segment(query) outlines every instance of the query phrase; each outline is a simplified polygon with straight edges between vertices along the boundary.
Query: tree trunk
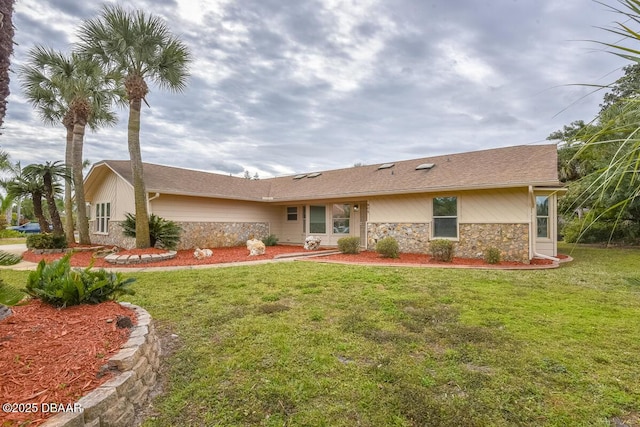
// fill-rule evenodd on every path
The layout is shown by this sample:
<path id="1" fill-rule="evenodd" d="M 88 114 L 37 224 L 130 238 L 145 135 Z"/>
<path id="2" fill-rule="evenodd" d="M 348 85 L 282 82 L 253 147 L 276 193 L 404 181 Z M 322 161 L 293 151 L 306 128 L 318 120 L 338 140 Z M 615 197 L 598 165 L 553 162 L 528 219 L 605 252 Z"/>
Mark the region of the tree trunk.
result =
<path id="1" fill-rule="evenodd" d="M 72 177 L 69 179 L 65 180 L 65 186 L 64 203 L 66 216 L 65 217 L 65 234 L 68 243 L 75 243 L 73 212 L 72 183 Z M 66 136 L 65 161 L 65 166 L 71 171 L 73 171 L 72 163 L 73 159 L 72 155 L 73 151 L 73 126 L 66 126 L 67 133 Z"/>
<path id="2" fill-rule="evenodd" d="M 50 173 L 45 173 L 43 176 L 43 181 L 45 192 L 44 196 L 47 204 L 53 227 L 53 233 L 57 235 L 63 235 L 64 233 L 62 222 L 56 205 L 53 187 L 53 182 L 52 177 Z"/>
<path id="3" fill-rule="evenodd" d="M 37 191 L 32 194 L 32 198 L 34 211 L 34 215 L 37 217 L 41 232 L 44 233 L 49 231 L 49 223 L 44 215 L 42 203 L 42 192 Z"/>
<path id="4" fill-rule="evenodd" d="M 141 106 L 141 99 L 131 99 L 130 104 L 128 128 L 128 146 L 130 157 L 132 171 L 134 192 L 136 227 L 136 248 L 146 248 L 150 247 L 150 238 L 147 203 L 147 195 L 143 175 L 143 168 L 140 145 L 140 128 Z"/>
<path id="5" fill-rule="evenodd" d="M 82 166 L 83 141 L 85 130 L 85 125 L 76 123 L 73 130 L 73 159 L 72 163 L 73 173 L 74 190 L 77 212 L 77 225 L 79 236 L 79 244 L 84 245 L 91 245 L 84 190 Z"/>

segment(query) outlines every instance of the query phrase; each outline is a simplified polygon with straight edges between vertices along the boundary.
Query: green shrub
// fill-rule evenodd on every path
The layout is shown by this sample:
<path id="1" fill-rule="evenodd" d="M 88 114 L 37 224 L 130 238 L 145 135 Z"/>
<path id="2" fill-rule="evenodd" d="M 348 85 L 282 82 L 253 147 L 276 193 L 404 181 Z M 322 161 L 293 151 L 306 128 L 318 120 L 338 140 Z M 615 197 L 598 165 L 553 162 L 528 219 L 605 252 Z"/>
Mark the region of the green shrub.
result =
<path id="1" fill-rule="evenodd" d="M 18 231 L 4 228 L 6 229 L 0 229 L 0 239 L 5 238 L 17 238 L 24 237 L 24 234 Z"/>
<path id="2" fill-rule="evenodd" d="M 90 266 L 84 269 L 71 269 L 70 262 L 71 254 L 67 254 L 61 259 L 48 264 L 43 259 L 38 265 L 36 270 L 30 273 L 27 280 L 26 291 L 29 295 L 40 299 L 49 304 L 59 307 L 64 307 L 86 303 L 94 304 L 115 299 L 121 295 L 133 295 L 134 291 L 129 288 L 130 284 L 136 279 L 132 278 L 123 280 L 121 273 L 108 272 L 103 269 L 93 271 Z"/>
<path id="3" fill-rule="evenodd" d="M 484 261 L 488 263 L 489 264 L 498 264 L 501 260 L 501 252 L 498 248 L 494 247 L 490 247 L 484 251 Z"/>
<path id="4" fill-rule="evenodd" d="M 170 250 L 175 250 L 180 240 L 180 235 L 183 229 L 172 221 L 166 220 L 151 213 L 149 220 L 150 243 L 152 247 L 157 247 Z M 128 237 L 136 238 L 136 222 L 135 215 L 126 212 L 125 219 L 122 224 L 123 234 Z"/>
<path id="5" fill-rule="evenodd" d="M 452 262 L 454 255 L 454 246 L 452 241 L 444 239 L 437 239 L 432 241 L 431 241 L 429 249 L 432 258 L 437 261 L 446 262 Z"/>
<path id="6" fill-rule="evenodd" d="M 392 237 L 385 237 L 377 242 L 376 247 L 376 252 L 380 254 L 382 257 L 389 258 L 399 258 L 399 247 L 397 241 Z"/>
<path id="7" fill-rule="evenodd" d="M 7 266 L 16 264 L 22 260 L 22 256 L 18 255 L 17 255 L 3 251 L 0 250 L 0 265 Z"/>
<path id="8" fill-rule="evenodd" d="M 360 251 L 360 237 L 341 237 L 337 242 L 339 251 L 344 254 L 358 254 Z"/>
<path id="9" fill-rule="evenodd" d="M 68 244 L 65 235 L 60 235 L 45 233 L 38 233 L 29 235 L 26 240 L 26 244 L 27 248 L 32 249 L 62 249 L 67 248 Z"/>
<path id="10" fill-rule="evenodd" d="M 17 305 L 26 295 L 21 291 L 11 287 L 6 284 L 0 278 L 0 304 L 3 305 L 10 306 Z"/>
<path id="11" fill-rule="evenodd" d="M 270 235 L 262 239 L 262 243 L 263 242 L 265 246 L 276 246 L 279 240 L 277 236 L 273 234 L 270 234 Z"/>
<path id="12" fill-rule="evenodd" d="M 640 224 L 633 221 L 597 221 L 593 222 L 587 219 L 574 218 L 574 219 L 564 224 L 562 228 L 562 233 L 564 237 L 564 241 L 568 243 L 597 243 L 620 242 L 632 244 L 636 244 L 640 238 Z"/>

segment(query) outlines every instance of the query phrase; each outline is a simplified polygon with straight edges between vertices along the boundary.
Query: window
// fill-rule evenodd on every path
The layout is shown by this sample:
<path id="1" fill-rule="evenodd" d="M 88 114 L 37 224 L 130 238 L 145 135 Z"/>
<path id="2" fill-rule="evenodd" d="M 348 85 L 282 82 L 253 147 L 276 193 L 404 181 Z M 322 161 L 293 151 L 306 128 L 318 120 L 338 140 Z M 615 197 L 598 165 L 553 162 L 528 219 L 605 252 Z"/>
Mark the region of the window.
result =
<path id="1" fill-rule="evenodd" d="M 108 233 L 108 229 L 110 217 L 110 203 L 98 203 L 96 206 L 96 216 L 95 220 L 96 226 L 96 232 L 104 233 Z"/>
<path id="2" fill-rule="evenodd" d="M 310 233 L 326 233 L 326 206 L 310 206 Z"/>
<path id="3" fill-rule="evenodd" d="M 457 197 L 437 197 L 433 199 L 433 237 L 442 238 L 455 238 L 458 236 L 457 227 Z"/>
<path id="4" fill-rule="evenodd" d="M 550 238 L 549 225 L 549 198 L 546 196 L 536 196 L 536 209 L 537 231 L 537 238 Z"/>
<path id="5" fill-rule="evenodd" d="M 287 207 L 287 221 L 297 221 L 298 217 L 298 208 L 296 207 Z"/>
<path id="6" fill-rule="evenodd" d="M 333 204 L 333 212 L 332 216 L 333 220 L 333 233 L 338 234 L 349 234 L 350 230 L 350 218 L 351 204 Z"/>

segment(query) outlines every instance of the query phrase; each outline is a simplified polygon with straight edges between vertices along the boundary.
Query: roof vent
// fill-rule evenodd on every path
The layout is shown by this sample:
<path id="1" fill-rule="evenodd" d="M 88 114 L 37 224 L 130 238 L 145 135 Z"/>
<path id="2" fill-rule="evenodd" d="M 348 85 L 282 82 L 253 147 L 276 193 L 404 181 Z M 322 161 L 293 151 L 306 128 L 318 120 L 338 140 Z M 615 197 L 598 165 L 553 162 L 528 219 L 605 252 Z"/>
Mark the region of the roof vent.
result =
<path id="1" fill-rule="evenodd" d="M 303 178 L 308 175 L 304 174 L 300 174 L 293 177 L 294 180 L 298 180 Z"/>
<path id="2" fill-rule="evenodd" d="M 395 164 L 393 163 L 387 163 L 380 165 L 377 169 L 379 170 L 392 168 Z"/>
<path id="3" fill-rule="evenodd" d="M 323 173 L 317 172 L 316 173 L 312 173 L 308 175 L 307 174 L 307 178 L 314 178 L 319 176 Z"/>
<path id="4" fill-rule="evenodd" d="M 432 163 L 424 163 L 417 166 L 416 166 L 415 170 L 427 170 L 431 169 L 436 165 Z"/>

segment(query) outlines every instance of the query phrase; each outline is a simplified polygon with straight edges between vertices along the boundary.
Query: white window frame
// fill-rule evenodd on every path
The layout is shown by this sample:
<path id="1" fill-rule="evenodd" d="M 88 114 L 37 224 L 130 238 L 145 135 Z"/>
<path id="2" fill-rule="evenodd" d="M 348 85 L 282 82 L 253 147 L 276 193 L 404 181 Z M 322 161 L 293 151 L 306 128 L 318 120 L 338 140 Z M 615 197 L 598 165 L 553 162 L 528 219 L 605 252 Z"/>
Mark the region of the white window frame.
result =
<path id="1" fill-rule="evenodd" d="M 108 234 L 111 209 L 111 202 L 96 203 L 95 228 L 95 232 L 101 234 Z"/>
<path id="2" fill-rule="evenodd" d="M 439 196 L 432 198 L 432 220 L 431 235 L 433 239 L 459 240 L 459 196 Z M 456 215 L 442 216 L 437 216 L 435 213 L 435 204 L 437 199 L 443 199 L 445 198 L 454 198 L 456 202 Z M 441 219 L 451 219 L 455 219 L 455 236 L 440 236 L 436 235 L 436 220 Z"/>
<path id="3" fill-rule="evenodd" d="M 287 221 L 296 222 L 298 221 L 298 207 L 294 206 L 290 206 L 286 207 L 286 213 Z"/>

